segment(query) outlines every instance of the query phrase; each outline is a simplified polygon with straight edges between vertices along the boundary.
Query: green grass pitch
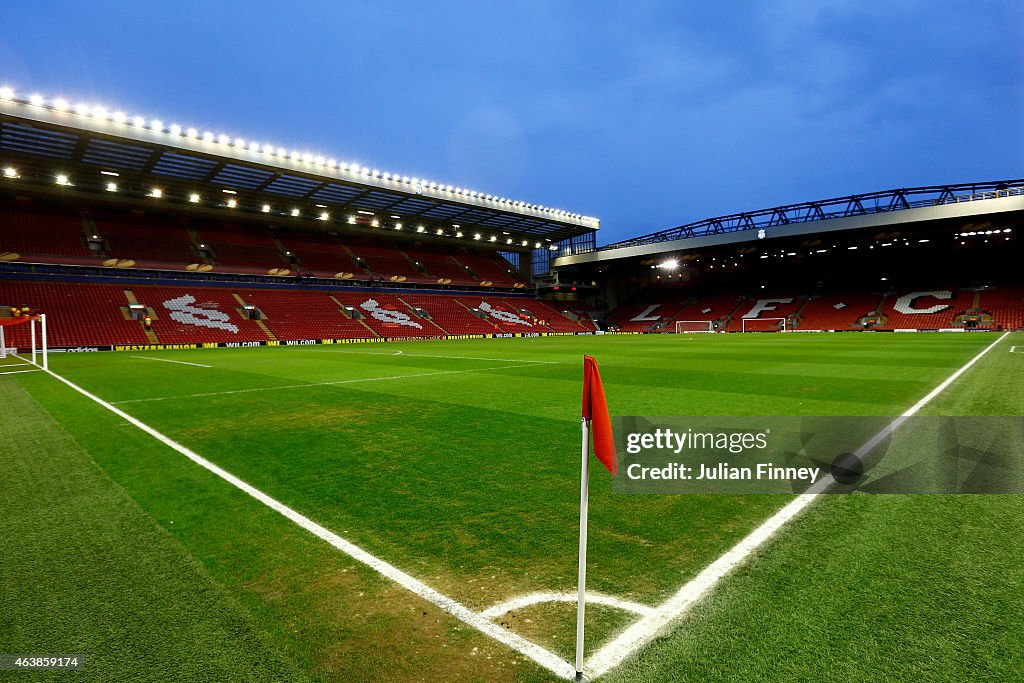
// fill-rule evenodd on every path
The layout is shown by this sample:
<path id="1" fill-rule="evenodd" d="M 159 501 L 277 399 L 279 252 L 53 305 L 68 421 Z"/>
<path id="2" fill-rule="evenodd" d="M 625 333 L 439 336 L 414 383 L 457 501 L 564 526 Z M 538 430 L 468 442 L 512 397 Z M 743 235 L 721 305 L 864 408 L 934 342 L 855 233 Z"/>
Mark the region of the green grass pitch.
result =
<path id="1" fill-rule="evenodd" d="M 689 335 L 570 337 L 51 356 L 51 369 L 364 549 L 476 611 L 528 592 L 575 590 L 582 353 L 598 358 L 612 415 L 899 415 L 998 337 L 982 334 Z M 0 653 L 73 653 L 85 656 L 87 680 L 547 681 L 552 674 L 350 558 L 100 406 L 40 372 L 0 376 L 3 484 L 0 488 Z M 855 495 L 820 498 L 659 639 L 604 676 L 609 681 L 883 680 L 1024 680 L 1024 496 L 877 496 Z M 786 496 L 613 496 L 606 471 L 592 467 L 588 589 L 653 606 L 666 598 L 788 501 Z M 1009 353 L 1024 335 L 1011 334 L 922 411 L 941 415 L 1021 415 L 1024 404 L 1024 355 Z M 514 610 L 499 622 L 571 661 L 576 605 L 551 603 Z M 609 607 L 588 607 L 587 651 L 593 652 L 635 618 Z"/>

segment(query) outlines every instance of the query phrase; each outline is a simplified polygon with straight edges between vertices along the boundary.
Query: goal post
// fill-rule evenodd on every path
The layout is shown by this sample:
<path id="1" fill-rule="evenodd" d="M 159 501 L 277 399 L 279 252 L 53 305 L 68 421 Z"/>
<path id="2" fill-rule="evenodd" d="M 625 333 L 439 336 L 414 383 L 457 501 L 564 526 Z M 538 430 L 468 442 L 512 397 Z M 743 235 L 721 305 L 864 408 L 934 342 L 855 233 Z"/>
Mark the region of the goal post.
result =
<path id="1" fill-rule="evenodd" d="M 0 319 L 0 375 L 8 368 L 29 364 L 43 370 L 48 370 L 48 339 L 46 318 L 45 313 L 33 316 L 4 319 Z"/>
<path id="2" fill-rule="evenodd" d="M 690 320 L 688 321 L 675 321 L 674 333 L 714 333 L 714 320 Z"/>
<path id="3" fill-rule="evenodd" d="M 787 318 L 742 318 L 742 332 L 787 332 Z"/>

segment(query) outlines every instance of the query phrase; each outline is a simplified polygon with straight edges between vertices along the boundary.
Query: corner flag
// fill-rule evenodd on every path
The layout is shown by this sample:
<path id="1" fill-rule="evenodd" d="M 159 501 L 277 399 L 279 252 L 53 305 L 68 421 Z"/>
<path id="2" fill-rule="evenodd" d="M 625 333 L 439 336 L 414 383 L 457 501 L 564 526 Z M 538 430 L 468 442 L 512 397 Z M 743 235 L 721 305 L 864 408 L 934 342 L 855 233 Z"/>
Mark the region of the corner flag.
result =
<path id="1" fill-rule="evenodd" d="M 617 474 L 618 465 L 613 440 L 610 419 L 604 392 L 596 360 L 592 357 L 584 355 L 584 386 L 583 391 L 582 414 L 583 419 L 592 424 L 594 452 L 597 457 L 613 476 Z"/>
<path id="2" fill-rule="evenodd" d="M 593 357 L 584 355 L 584 381 L 582 403 L 582 449 L 580 511 L 580 530 L 578 564 L 578 586 L 576 652 L 576 682 L 583 682 L 585 590 L 586 574 L 588 493 L 590 438 L 591 426 L 593 430 L 594 453 L 613 476 L 617 474 L 618 464 L 612 434 L 610 418 L 603 388 L 596 361 Z"/>

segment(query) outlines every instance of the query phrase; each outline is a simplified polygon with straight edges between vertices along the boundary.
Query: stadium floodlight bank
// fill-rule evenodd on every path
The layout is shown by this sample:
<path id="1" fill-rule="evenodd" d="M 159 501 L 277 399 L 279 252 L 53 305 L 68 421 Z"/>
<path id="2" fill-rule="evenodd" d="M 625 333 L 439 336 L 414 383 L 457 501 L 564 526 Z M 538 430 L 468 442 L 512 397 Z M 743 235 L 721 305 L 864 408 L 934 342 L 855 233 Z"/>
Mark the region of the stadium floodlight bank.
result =
<path id="1" fill-rule="evenodd" d="M 787 332 L 787 318 L 742 318 L 742 333 L 753 332 Z"/>
<path id="2" fill-rule="evenodd" d="M 689 321 L 675 321 L 675 333 L 715 333 L 714 320 L 691 320 Z"/>
<path id="3" fill-rule="evenodd" d="M 15 359 L 14 363 L 0 366 L 0 375 L 9 372 L 9 367 L 30 364 L 41 370 L 48 370 L 48 355 L 47 326 L 45 313 L 35 316 L 0 321 L 0 360 L 6 361 L 11 358 Z M 7 344 L 9 339 L 13 343 L 13 329 L 27 324 L 29 328 L 29 348 L 22 350 L 15 346 Z M 18 351 L 28 351 L 28 359 L 23 355 Z"/>

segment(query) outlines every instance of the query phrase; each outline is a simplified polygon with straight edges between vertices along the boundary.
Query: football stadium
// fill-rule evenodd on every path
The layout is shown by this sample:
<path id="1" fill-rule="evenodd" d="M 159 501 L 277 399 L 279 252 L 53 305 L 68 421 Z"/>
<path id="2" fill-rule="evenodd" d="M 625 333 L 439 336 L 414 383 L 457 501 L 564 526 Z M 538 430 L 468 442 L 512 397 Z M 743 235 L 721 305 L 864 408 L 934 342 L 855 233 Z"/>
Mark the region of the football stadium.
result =
<path id="1" fill-rule="evenodd" d="M 102 104 L 11 86 L 0 88 L 0 386 L 4 467 L 0 501 L 0 674 L 4 680 L 189 681 L 1024 681 L 1024 178 L 950 178 L 950 185 L 849 188 L 849 193 L 736 212 L 605 241 L 599 217 L 283 146 Z M 685 475 L 701 448 L 715 452 L 701 467 L 702 489 Z M 754 465 L 745 452 L 784 442 Z"/>

